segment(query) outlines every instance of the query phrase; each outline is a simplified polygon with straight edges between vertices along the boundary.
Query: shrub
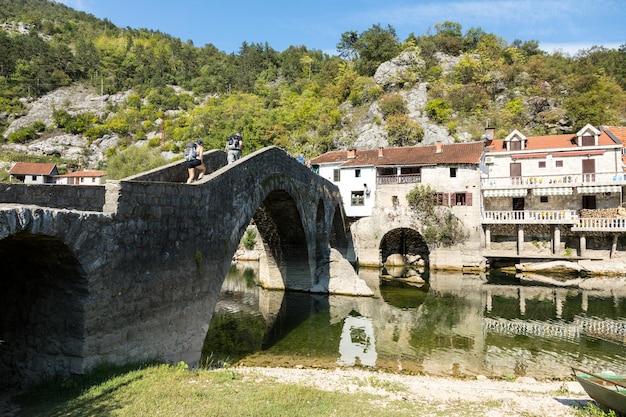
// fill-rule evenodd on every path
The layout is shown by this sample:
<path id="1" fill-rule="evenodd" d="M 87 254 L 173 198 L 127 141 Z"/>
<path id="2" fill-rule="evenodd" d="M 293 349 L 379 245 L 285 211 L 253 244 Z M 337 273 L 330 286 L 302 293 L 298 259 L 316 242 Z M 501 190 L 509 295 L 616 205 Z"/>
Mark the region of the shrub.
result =
<path id="1" fill-rule="evenodd" d="M 443 124 L 448 121 L 452 113 L 452 110 L 448 104 L 441 98 L 435 98 L 427 103 L 425 107 L 425 111 L 430 118 L 440 124 Z"/>
<path id="2" fill-rule="evenodd" d="M 422 141 L 424 134 L 422 126 L 417 122 L 404 115 L 392 115 L 387 118 L 385 127 L 389 141 L 394 146 L 409 146 L 414 145 Z"/>
<path id="3" fill-rule="evenodd" d="M 8 142 L 13 143 L 25 143 L 36 138 L 37 138 L 37 132 L 33 126 L 27 126 L 29 127 L 24 127 L 10 133 L 7 138 Z"/>
<path id="4" fill-rule="evenodd" d="M 256 243 L 256 232 L 252 229 L 247 229 L 243 240 L 243 246 L 244 246 L 246 250 L 251 250 L 255 247 Z"/>
<path id="5" fill-rule="evenodd" d="M 379 106 L 382 113 L 385 118 L 392 115 L 404 115 L 408 113 L 408 110 L 404 98 L 399 94 L 386 94 L 380 99 Z"/>

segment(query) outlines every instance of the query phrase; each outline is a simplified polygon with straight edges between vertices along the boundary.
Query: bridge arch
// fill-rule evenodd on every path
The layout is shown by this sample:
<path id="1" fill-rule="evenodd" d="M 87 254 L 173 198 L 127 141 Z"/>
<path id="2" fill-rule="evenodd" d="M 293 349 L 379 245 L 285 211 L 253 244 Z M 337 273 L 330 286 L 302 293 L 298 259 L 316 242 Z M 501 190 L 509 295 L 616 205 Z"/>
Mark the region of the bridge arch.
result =
<path id="1" fill-rule="evenodd" d="M 388 231 L 382 238 L 380 242 L 380 247 L 381 265 L 393 264 L 394 262 L 390 257 L 393 255 L 401 255 L 405 265 L 418 264 L 422 265 L 424 270 L 428 272 L 430 260 L 429 258 L 430 254 L 429 248 L 420 232 L 410 227 L 399 227 Z"/>
<path id="2" fill-rule="evenodd" d="M 3 261 L 3 273 L 0 282 L 0 380 L 0 386 L 26 386 L 31 381 L 28 376 L 51 377 L 57 373 L 59 365 L 74 372 L 80 372 L 83 349 L 84 314 L 84 299 L 87 293 L 87 284 L 83 270 L 70 248 L 57 238 L 21 231 L 0 240 L 0 257 Z"/>

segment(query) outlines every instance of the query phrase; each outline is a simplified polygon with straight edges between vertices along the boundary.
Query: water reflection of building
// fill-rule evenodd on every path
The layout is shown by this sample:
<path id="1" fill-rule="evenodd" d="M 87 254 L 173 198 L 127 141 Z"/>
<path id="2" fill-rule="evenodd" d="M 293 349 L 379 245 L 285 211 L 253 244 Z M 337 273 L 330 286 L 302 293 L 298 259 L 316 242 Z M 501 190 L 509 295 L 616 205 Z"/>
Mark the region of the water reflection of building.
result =
<path id="1" fill-rule="evenodd" d="M 339 345 L 340 359 L 336 362 L 343 366 L 349 366 L 360 365 L 364 366 L 375 367 L 377 357 L 373 325 L 371 319 L 360 316 L 349 316 L 345 318 Z"/>
<path id="2" fill-rule="evenodd" d="M 397 292 L 380 281 L 377 271 L 360 270 L 359 274 L 373 289 L 375 297 L 330 296 L 318 301 L 313 295 L 301 294 L 297 297 L 277 291 L 258 291 L 258 304 L 269 332 L 279 345 L 281 338 L 294 340 L 294 333 L 308 340 L 296 343 L 294 355 L 299 364 L 355 366 L 361 365 L 381 369 L 444 375 L 526 375 L 540 378 L 568 376 L 571 363 L 591 364 L 600 369 L 611 369 L 617 372 L 625 371 L 623 345 L 618 344 L 624 340 L 626 308 L 621 292 L 490 284 L 484 275 L 449 274 L 433 272 L 427 288 L 413 288 Z M 316 355 L 322 352 L 330 362 L 323 362 Z M 603 340 L 586 343 L 588 335 Z M 286 351 L 287 345 L 279 347 L 282 356 Z M 327 327 L 318 327 L 324 319 Z M 316 313 L 319 320 L 309 320 Z M 290 320 L 300 317 L 296 324 Z M 319 314 L 325 308 L 327 313 Z"/>
<path id="3" fill-rule="evenodd" d="M 605 306 L 607 298 L 615 306 L 619 306 L 621 299 L 614 291 L 584 290 L 563 288 L 492 284 L 482 286 L 485 297 L 485 313 L 491 317 L 483 317 L 483 327 L 490 332 L 576 340 L 585 335 L 622 344 L 626 343 L 626 320 L 600 319 L 586 316 L 590 309 L 590 298 L 600 300 Z M 517 312 L 510 311 L 512 306 L 517 307 Z M 536 314 L 537 310 L 541 311 L 541 317 Z M 498 301 L 494 309 L 494 299 Z"/>

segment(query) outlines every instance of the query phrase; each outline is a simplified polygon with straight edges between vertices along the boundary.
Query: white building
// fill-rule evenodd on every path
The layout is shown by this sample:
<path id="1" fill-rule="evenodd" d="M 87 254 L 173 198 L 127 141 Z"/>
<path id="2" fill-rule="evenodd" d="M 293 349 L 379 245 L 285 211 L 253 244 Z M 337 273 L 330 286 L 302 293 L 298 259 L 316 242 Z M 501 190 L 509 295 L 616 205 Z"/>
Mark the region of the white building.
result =
<path id="1" fill-rule="evenodd" d="M 354 150 L 329 152 L 312 160 L 312 167 L 317 173 L 339 186 L 347 217 L 363 217 L 371 215 L 374 208 L 383 209 L 388 207 L 407 206 L 405 196 L 418 184 L 427 184 L 433 187 L 440 197 L 441 204 L 453 207 L 472 207 L 479 194 L 480 177 L 478 167 L 483 151 L 483 143 L 477 142 L 442 145 L 439 141 L 437 145 L 393 148 L 380 148 L 376 150 Z M 478 218 L 478 205 L 476 211 L 474 218 Z"/>
<path id="2" fill-rule="evenodd" d="M 482 142 L 454 144 L 395 148 L 382 148 L 375 150 L 354 150 L 330 152 L 312 160 L 312 168 L 339 187 L 343 201 L 345 214 L 350 218 L 350 227 L 354 245 L 354 260 L 361 265 L 379 266 L 389 261 L 390 256 L 400 254 L 409 262 L 417 264 L 423 262 L 426 269 L 430 266 L 448 265 L 451 258 L 441 251 L 429 248 L 420 232 L 420 226 L 414 210 L 409 207 L 405 196 L 418 185 L 428 185 L 436 192 L 441 205 L 447 206 L 452 214 L 461 221 L 469 239 L 459 245 L 476 256 L 481 243 L 482 232 L 480 221 L 480 173 L 479 166 L 484 146 Z M 467 256 L 461 256 L 458 250 L 450 251 L 455 264 L 465 264 Z M 397 277 L 409 271 L 403 267 L 392 273 Z"/>
<path id="3" fill-rule="evenodd" d="M 56 165 L 53 163 L 40 163 L 16 162 L 9 171 L 10 178 L 22 181 L 26 184 L 40 184 L 53 183 L 53 177 L 59 174 Z"/>
<path id="4" fill-rule="evenodd" d="M 97 170 L 88 170 L 84 171 L 77 171 L 66 174 L 58 175 L 54 178 L 56 184 L 73 185 L 98 185 L 105 184 L 106 180 L 106 172 Z"/>
<path id="5" fill-rule="evenodd" d="M 491 235 L 513 235 L 518 254 L 522 252 L 526 233 L 530 231 L 535 234 L 534 240 L 540 239 L 542 233 L 549 240 L 553 254 L 561 254 L 564 249 L 560 234 L 567 234 L 570 240 L 579 239 L 575 246 L 581 255 L 586 251 L 586 232 L 619 233 L 626 232 L 626 219 L 606 218 L 596 215 L 591 218 L 585 210 L 620 208 L 623 202 L 623 187 L 626 183 L 622 153 L 623 145 L 618 136 L 609 129 L 597 129 L 589 124 L 574 134 L 526 137 L 516 129 L 503 140 L 488 140 L 484 161 L 481 187 L 483 195 L 481 221 L 485 230 L 485 247 L 491 249 Z M 541 225 L 550 227 L 549 233 L 541 232 Z"/>

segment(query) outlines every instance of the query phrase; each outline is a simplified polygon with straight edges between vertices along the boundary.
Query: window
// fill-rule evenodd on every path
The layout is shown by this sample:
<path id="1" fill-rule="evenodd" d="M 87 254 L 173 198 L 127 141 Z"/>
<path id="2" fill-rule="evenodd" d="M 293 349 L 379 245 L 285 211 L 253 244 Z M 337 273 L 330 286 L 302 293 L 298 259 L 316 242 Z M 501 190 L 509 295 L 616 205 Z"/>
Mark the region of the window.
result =
<path id="1" fill-rule="evenodd" d="M 355 177 L 361 177 L 361 170 L 359 169 L 355 169 Z"/>
<path id="2" fill-rule="evenodd" d="M 333 172 L 333 181 L 335 182 L 339 182 L 340 180 L 340 169 L 334 169 Z"/>
<path id="3" fill-rule="evenodd" d="M 555 167 L 563 167 L 563 161 L 561 160 L 556 160 L 555 163 Z"/>
<path id="4" fill-rule="evenodd" d="M 544 161 L 539 161 L 538 164 L 538 168 L 546 168 L 546 162 Z"/>
<path id="5" fill-rule="evenodd" d="M 521 141 L 517 140 L 514 141 L 510 141 L 510 149 L 511 151 L 516 150 L 522 150 Z"/>
<path id="6" fill-rule="evenodd" d="M 460 192 L 458 193 L 436 193 L 436 204 L 444 206 L 450 206 L 454 205 L 461 206 L 472 206 L 472 193 Z"/>
<path id="7" fill-rule="evenodd" d="M 351 194 L 351 205 L 354 206 L 364 206 L 364 191 L 352 191 Z"/>
<path id="8" fill-rule="evenodd" d="M 595 144 L 595 140 L 594 136 L 588 136 L 588 135 L 582 137 L 582 146 L 594 146 Z"/>
<path id="9" fill-rule="evenodd" d="M 540 196 L 540 202 L 543 203 L 548 203 L 548 196 Z"/>
<path id="10" fill-rule="evenodd" d="M 457 175 L 457 168 L 455 167 L 451 167 L 450 170 L 450 176 L 451 178 L 455 178 Z"/>

